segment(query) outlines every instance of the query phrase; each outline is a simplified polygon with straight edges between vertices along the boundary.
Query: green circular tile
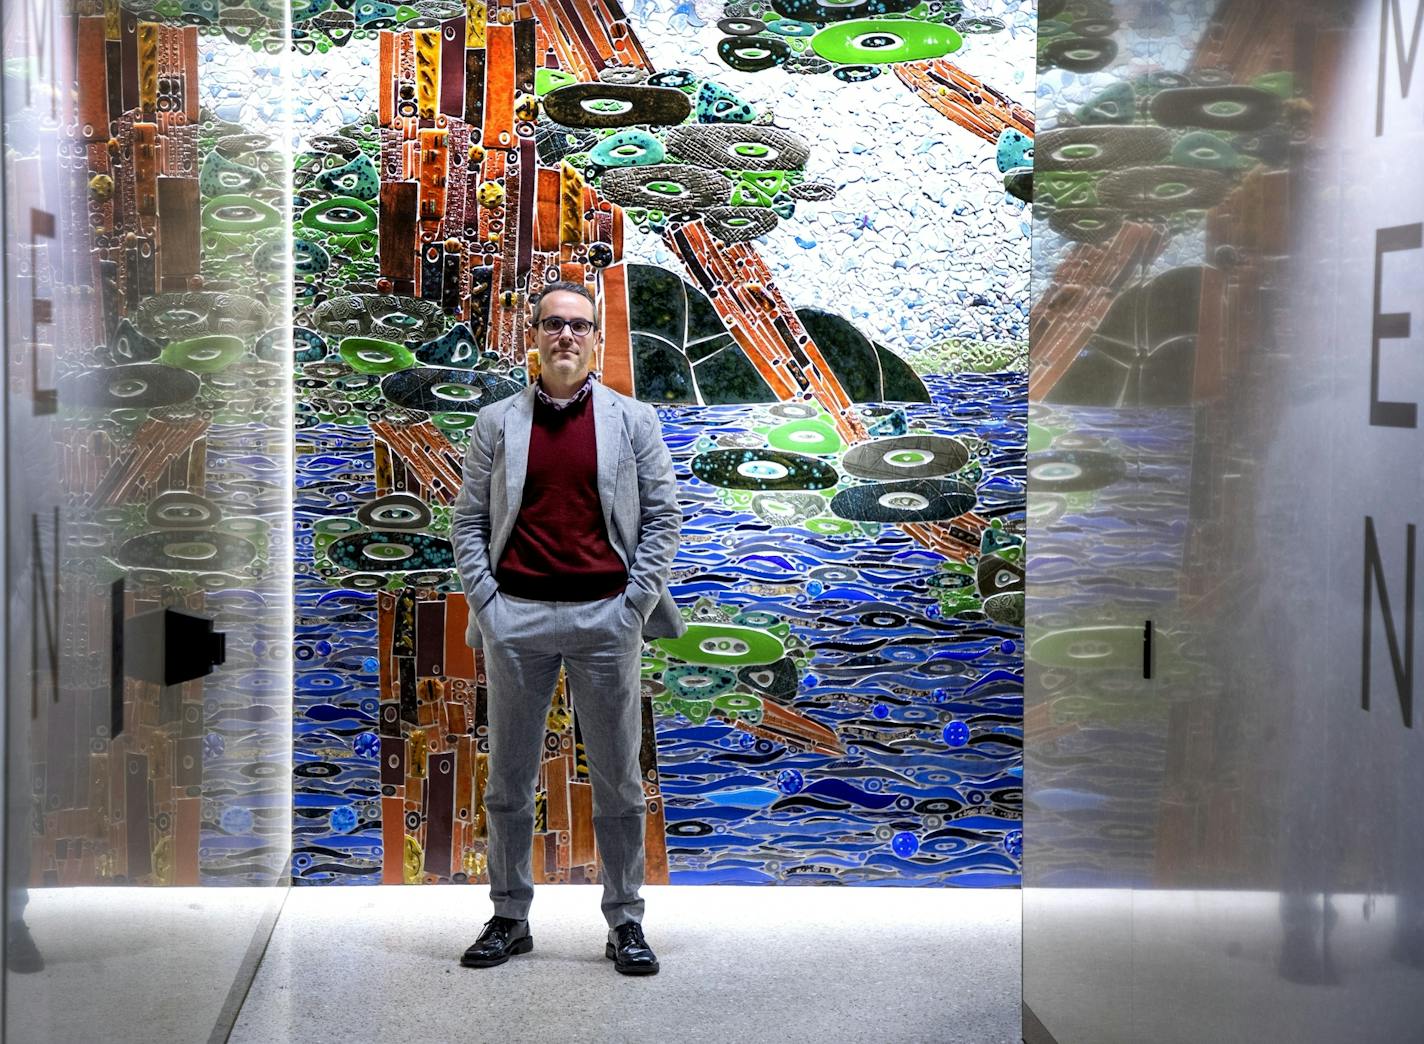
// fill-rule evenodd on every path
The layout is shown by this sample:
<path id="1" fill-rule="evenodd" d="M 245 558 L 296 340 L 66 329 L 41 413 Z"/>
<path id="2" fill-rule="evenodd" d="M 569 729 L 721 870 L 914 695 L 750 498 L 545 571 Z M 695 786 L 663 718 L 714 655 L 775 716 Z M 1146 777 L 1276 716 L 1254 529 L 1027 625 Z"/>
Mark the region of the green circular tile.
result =
<path id="1" fill-rule="evenodd" d="M 402 345 L 382 339 L 363 337 L 346 337 L 341 343 L 339 351 L 344 361 L 359 373 L 382 375 L 410 368 L 416 364 L 413 353 Z"/>
<path id="2" fill-rule="evenodd" d="M 437 413 L 432 415 L 432 423 L 442 431 L 448 434 L 459 434 L 472 429 L 478 417 L 473 414 L 451 413 Z"/>
<path id="3" fill-rule="evenodd" d="M 835 24 L 819 31 L 811 40 L 812 49 L 825 60 L 851 65 L 882 64 L 937 58 L 958 50 L 962 44 L 962 36 L 953 29 L 941 24 L 889 19 L 857 19 Z"/>
<path id="4" fill-rule="evenodd" d="M 815 455 L 837 454 L 842 448 L 844 442 L 831 426 L 819 419 L 794 421 L 777 427 L 769 433 L 768 440 L 772 447 L 780 450 Z"/>
<path id="5" fill-rule="evenodd" d="M 376 228 L 378 221 L 377 212 L 362 200 L 349 196 L 338 196 L 309 206 L 302 212 L 301 221 L 304 226 L 323 232 L 349 234 L 370 232 Z"/>
<path id="6" fill-rule="evenodd" d="M 679 638 L 658 640 L 656 644 L 671 656 L 692 663 L 729 667 L 755 665 L 775 662 L 784 655 L 784 646 L 778 639 L 764 631 L 728 624 L 691 623 L 685 634 Z"/>
<path id="7" fill-rule="evenodd" d="M 253 232 L 277 226 L 281 221 L 280 213 L 267 203 L 250 196 L 230 194 L 214 197 L 203 208 L 201 218 L 203 227 L 210 232 L 233 233 Z"/>
<path id="8" fill-rule="evenodd" d="M 233 335 L 215 334 L 172 342 L 163 349 L 160 358 L 161 363 L 198 373 L 216 373 L 226 368 L 244 354 L 245 345 L 242 339 Z"/>

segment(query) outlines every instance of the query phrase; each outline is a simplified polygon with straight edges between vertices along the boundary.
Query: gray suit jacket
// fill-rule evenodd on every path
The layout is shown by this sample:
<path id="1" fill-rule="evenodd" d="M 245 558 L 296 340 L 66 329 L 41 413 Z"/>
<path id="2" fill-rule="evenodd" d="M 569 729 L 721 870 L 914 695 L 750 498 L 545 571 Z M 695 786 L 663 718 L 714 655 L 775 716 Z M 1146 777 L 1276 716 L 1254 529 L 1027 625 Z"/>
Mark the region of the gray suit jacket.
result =
<path id="1" fill-rule="evenodd" d="M 626 565 L 630 577 L 624 597 L 642 619 L 644 637 L 677 637 L 687 629 L 667 588 L 669 570 L 679 543 L 682 517 L 672 463 L 655 409 L 594 382 L 592 392 L 597 458 L 597 484 L 609 541 Z M 516 395 L 485 407 L 478 415 L 464 463 L 462 486 L 453 508 L 451 540 L 470 611 L 466 640 L 472 647 L 482 644 L 477 617 L 499 588 L 493 575 L 516 521 L 522 500 L 536 391 L 532 385 Z"/>

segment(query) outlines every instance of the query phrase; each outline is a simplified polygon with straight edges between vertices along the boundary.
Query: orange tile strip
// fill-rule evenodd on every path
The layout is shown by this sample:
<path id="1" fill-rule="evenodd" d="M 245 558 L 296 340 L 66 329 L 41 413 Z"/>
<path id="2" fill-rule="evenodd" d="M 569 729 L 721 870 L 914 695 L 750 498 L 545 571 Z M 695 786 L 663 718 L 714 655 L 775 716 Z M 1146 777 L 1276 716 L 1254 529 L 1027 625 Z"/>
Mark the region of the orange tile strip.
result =
<path id="1" fill-rule="evenodd" d="M 928 61 L 901 63 L 894 66 L 896 75 L 932 107 L 956 123 L 989 142 L 995 142 L 1004 129 L 1013 128 L 1033 137 L 1035 124 L 1033 113 L 1005 95 L 943 59 L 933 59 Z"/>

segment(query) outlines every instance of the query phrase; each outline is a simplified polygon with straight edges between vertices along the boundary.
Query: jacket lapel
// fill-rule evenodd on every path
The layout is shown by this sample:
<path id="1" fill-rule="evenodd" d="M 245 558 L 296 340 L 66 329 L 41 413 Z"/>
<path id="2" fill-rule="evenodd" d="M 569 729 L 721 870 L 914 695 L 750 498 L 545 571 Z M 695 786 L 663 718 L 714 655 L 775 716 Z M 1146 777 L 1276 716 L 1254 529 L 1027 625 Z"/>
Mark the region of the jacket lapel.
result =
<path id="1" fill-rule="evenodd" d="M 618 459 L 620 441 L 617 437 L 620 407 L 613 394 L 596 380 L 592 387 L 592 399 L 596 445 L 597 475 L 597 486 L 607 533 L 612 541 L 616 541 L 612 515 L 615 501 Z"/>
<path id="2" fill-rule="evenodd" d="M 507 516 L 499 521 L 499 530 L 492 535 L 491 549 L 502 549 L 517 518 L 522 501 L 522 494 L 526 478 L 535 392 L 534 386 L 530 385 L 519 393 L 518 400 L 505 414 L 504 428 L 505 477 Z"/>

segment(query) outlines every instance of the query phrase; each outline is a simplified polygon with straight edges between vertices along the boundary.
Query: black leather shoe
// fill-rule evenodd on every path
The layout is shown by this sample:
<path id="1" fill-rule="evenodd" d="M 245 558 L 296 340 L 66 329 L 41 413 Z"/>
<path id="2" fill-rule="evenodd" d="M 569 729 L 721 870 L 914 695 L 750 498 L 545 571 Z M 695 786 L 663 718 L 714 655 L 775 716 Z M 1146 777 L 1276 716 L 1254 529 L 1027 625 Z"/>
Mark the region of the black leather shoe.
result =
<path id="1" fill-rule="evenodd" d="M 519 920 L 495 915 L 485 925 L 477 941 L 464 952 L 460 962 L 462 966 L 479 968 L 496 966 L 506 962 L 511 956 L 532 951 L 532 936 L 529 931 L 527 920 Z"/>
<path id="2" fill-rule="evenodd" d="M 616 970 L 623 975 L 651 975 L 659 972 L 659 963 L 654 953 L 646 942 L 640 924 L 633 922 L 625 922 L 612 930 L 605 951 L 606 958 L 615 961 Z"/>

